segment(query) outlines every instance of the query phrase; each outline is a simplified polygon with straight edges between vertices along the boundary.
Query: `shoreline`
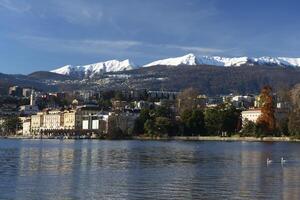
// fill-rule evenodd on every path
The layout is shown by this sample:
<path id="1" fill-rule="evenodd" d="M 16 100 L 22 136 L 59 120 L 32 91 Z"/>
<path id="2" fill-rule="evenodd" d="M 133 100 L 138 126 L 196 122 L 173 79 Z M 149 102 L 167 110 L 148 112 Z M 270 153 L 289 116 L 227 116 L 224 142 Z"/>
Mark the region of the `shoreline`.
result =
<path id="1" fill-rule="evenodd" d="M 151 141 L 223 141 L 232 142 L 236 141 L 245 142 L 300 142 L 300 139 L 298 139 L 290 137 L 263 137 L 259 138 L 255 137 L 241 137 L 235 136 L 231 137 L 209 136 L 184 136 L 162 137 L 154 137 L 138 136 L 134 136 L 130 138 L 116 139 L 119 140 L 130 140 Z M 0 136 L 0 139 L 23 139 L 44 140 L 42 139 L 51 140 L 110 140 L 108 139 L 95 138 L 77 137 L 55 137 L 57 138 L 49 137 L 44 137 L 20 136 Z"/>
<path id="2" fill-rule="evenodd" d="M 232 142 L 236 141 L 245 142 L 300 142 L 300 139 L 297 139 L 289 137 L 264 137 L 260 138 L 254 137 L 234 137 L 236 136 L 230 137 L 210 136 L 172 136 L 174 137 L 162 138 L 140 137 L 135 137 L 132 139 L 141 140 L 168 140 L 173 141 L 171 140 L 178 141 L 225 141 Z"/>

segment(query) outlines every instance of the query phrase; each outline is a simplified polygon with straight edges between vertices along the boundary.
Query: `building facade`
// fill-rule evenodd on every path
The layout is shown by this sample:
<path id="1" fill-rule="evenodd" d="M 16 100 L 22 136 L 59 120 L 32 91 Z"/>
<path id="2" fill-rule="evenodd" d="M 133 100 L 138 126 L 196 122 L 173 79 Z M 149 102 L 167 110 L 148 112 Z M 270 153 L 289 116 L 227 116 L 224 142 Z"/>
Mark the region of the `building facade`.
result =
<path id="1" fill-rule="evenodd" d="M 262 112 L 261 113 L 261 109 L 252 109 L 244 111 L 242 113 L 242 121 L 244 125 L 246 121 L 250 121 L 256 123 Z"/>

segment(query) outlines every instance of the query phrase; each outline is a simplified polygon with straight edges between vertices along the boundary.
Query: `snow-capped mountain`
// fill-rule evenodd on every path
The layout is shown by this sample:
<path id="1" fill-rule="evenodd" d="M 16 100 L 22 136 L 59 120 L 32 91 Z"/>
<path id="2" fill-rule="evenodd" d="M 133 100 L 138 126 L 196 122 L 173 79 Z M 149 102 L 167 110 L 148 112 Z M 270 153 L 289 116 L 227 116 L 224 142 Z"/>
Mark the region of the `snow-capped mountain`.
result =
<path id="1" fill-rule="evenodd" d="M 88 77 L 90 78 L 95 76 L 96 75 L 102 74 L 108 72 L 115 72 L 119 71 L 130 70 L 136 68 L 136 66 L 127 59 L 127 60 L 122 61 L 114 60 L 110 60 L 105 62 L 101 62 L 93 64 L 78 66 L 67 65 L 51 71 L 51 72 L 60 74 L 65 75 L 67 75 L 79 77 Z"/>
<path id="2" fill-rule="evenodd" d="M 209 56 L 196 56 L 193 54 L 187 54 L 187 55 L 179 57 L 171 58 L 155 61 L 148 64 L 144 65 L 144 67 L 148 67 L 158 65 L 176 66 L 183 65 L 208 65 L 228 67 L 236 67 L 244 65 L 255 65 L 253 64 L 262 65 L 282 66 L 285 67 L 300 67 L 300 58 L 275 57 L 257 57 L 259 58 L 251 57 L 231 57 Z"/>
<path id="3" fill-rule="evenodd" d="M 146 67 L 158 65 L 177 66 L 182 65 L 197 65 L 198 63 L 196 56 L 193 54 L 187 54 L 187 55 L 180 57 L 171 58 L 155 61 L 145 65 L 143 66 Z"/>
<path id="4" fill-rule="evenodd" d="M 191 53 L 180 57 L 169 58 L 155 61 L 145 65 L 142 67 L 148 67 L 160 65 L 171 66 L 181 66 L 188 65 L 192 66 L 201 65 L 208 65 L 224 67 L 238 67 L 244 65 L 248 66 L 255 65 L 267 65 L 271 66 L 294 67 L 300 67 L 300 58 L 274 57 L 231 57 L 209 56 L 197 56 Z M 76 77 L 87 77 L 91 78 L 97 75 L 102 74 L 108 72 L 114 72 L 134 69 L 138 67 L 131 62 L 128 59 L 123 61 L 114 60 L 110 60 L 105 62 L 101 62 L 93 64 L 78 66 L 67 65 L 51 71 L 52 72 L 64 75 L 68 75 Z"/>

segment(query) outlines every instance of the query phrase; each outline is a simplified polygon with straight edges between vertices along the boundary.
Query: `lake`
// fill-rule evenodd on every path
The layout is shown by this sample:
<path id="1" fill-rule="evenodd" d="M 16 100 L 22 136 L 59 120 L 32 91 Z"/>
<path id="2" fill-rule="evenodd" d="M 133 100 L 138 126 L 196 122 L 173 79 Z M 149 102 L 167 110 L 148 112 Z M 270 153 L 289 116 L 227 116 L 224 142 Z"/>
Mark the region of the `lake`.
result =
<path id="1" fill-rule="evenodd" d="M 89 140 L 16 140 L 2 139 L 0 143 L 0 199 L 26 199 L 30 200 L 49 199 L 61 200 L 72 199 L 289 199 L 300 199 L 300 143 L 270 142 L 266 143 L 260 142 L 169 141 L 111 141 Z M 288 161 L 283 166 L 280 162 L 282 156 Z M 266 158 L 272 159 L 274 163 L 267 165 Z"/>

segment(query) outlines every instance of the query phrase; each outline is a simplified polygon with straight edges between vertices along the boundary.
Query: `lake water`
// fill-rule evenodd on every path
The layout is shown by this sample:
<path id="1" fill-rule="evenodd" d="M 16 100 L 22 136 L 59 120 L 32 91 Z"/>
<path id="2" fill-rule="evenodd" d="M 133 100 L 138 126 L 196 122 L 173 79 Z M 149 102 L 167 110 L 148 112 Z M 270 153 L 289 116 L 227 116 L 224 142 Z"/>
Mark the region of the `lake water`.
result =
<path id="1" fill-rule="evenodd" d="M 59 200 L 74 199 L 285 199 L 289 200 L 300 199 L 300 143 L 274 143 L 240 142 L 150 141 L 114 141 L 78 140 L 0 140 L 0 199 L 19 199 L 38 200 L 55 199 Z M 281 157 L 287 158 L 287 163 L 283 165 L 279 162 Z M 269 165 L 265 164 L 267 158 L 273 159 L 273 163 Z"/>

